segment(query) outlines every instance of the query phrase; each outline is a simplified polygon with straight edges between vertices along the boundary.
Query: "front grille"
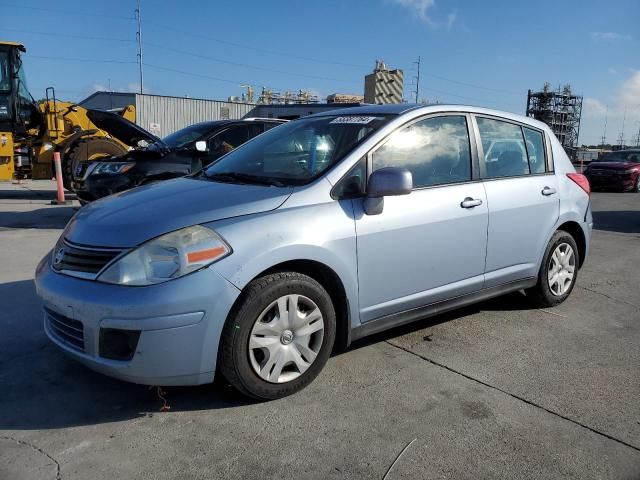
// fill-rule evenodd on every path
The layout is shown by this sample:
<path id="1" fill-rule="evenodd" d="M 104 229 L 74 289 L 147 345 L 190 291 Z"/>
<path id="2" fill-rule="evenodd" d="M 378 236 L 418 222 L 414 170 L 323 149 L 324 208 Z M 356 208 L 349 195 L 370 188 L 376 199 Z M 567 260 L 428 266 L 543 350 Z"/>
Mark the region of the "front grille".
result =
<path id="1" fill-rule="evenodd" d="M 53 264 L 53 268 L 59 271 L 80 272 L 88 274 L 96 274 L 123 251 L 119 249 L 101 249 L 86 247 L 73 246 L 65 241 L 54 253 Z"/>
<path id="2" fill-rule="evenodd" d="M 80 321 L 76 321 L 45 308 L 47 324 L 52 335 L 61 342 L 79 351 L 84 352 L 84 332 L 83 325 Z"/>

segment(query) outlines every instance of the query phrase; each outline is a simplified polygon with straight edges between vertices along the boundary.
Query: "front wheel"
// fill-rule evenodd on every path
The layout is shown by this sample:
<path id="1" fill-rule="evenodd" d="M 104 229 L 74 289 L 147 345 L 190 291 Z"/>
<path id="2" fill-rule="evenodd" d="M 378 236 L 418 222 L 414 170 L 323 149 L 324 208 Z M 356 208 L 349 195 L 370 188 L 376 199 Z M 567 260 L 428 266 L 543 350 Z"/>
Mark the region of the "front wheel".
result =
<path id="1" fill-rule="evenodd" d="M 264 276 L 255 280 L 248 285 L 231 313 L 223 330 L 220 349 L 220 370 L 227 380 L 242 393 L 261 400 L 277 399 L 294 393 L 305 387 L 317 376 L 328 360 L 335 339 L 336 325 L 335 309 L 327 292 L 319 283 L 310 277 L 296 272 L 281 272 Z"/>
<path id="2" fill-rule="evenodd" d="M 563 302 L 568 297 L 575 285 L 578 273 L 579 254 L 575 239 L 568 233 L 559 229 L 552 237 L 545 251 L 541 268 L 539 272 L 537 285 L 526 292 L 538 305 L 545 307 L 555 306 Z"/>

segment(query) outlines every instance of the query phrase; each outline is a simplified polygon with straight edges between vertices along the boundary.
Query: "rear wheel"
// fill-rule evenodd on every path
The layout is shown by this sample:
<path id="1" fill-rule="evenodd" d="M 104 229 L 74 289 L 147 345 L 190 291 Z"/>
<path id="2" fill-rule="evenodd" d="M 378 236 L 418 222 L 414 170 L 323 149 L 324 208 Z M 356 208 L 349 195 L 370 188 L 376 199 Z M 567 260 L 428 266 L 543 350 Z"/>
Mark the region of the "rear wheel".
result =
<path id="1" fill-rule="evenodd" d="M 282 272 L 268 275 L 255 280 L 247 286 L 238 304 L 231 313 L 223 331 L 220 350 L 220 370 L 227 380 L 242 393 L 255 398 L 265 400 L 280 398 L 295 393 L 309 384 L 318 374 L 327 362 L 335 340 L 336 322 L 335 310 L 328 294 L 320 284 L 310 277 L 294 272 Z"/>
<path id="2" fill-rule="evenodd" d="M 558 305 L 568 297 L 574 287 L 577 278 L 579 261 L 579 252 L 574 238 L 567 232 L 559 230 L 552 237 L 545 251 L 536 286 L 526 292 L 539 305 L 547 307 Z"/>
<path id="3" fill-rule="evenodd" d="M 127 152 L 126 148 L 114 140 L 106 137 L 86 137 L 76 141 L 62 160 L 63 183 L 66 189 L 71 190 L 74 173 L 80 163 L 94 161 L 105 157 L 118 156 L 123 155 Z"/>

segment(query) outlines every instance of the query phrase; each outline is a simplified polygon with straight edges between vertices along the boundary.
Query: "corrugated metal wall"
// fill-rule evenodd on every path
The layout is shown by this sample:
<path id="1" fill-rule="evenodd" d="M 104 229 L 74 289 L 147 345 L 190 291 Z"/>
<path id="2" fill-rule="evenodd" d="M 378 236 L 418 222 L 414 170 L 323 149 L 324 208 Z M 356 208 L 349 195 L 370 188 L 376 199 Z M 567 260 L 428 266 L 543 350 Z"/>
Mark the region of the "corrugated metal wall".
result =
<path id="1" fill-rule="evenodd" d="M 209 100 L 136 94 L 136 123 L 145 129 L 160 137 L 165 136 L 187 126 L 203 121 L 242 118 L 256 105 Z"/>

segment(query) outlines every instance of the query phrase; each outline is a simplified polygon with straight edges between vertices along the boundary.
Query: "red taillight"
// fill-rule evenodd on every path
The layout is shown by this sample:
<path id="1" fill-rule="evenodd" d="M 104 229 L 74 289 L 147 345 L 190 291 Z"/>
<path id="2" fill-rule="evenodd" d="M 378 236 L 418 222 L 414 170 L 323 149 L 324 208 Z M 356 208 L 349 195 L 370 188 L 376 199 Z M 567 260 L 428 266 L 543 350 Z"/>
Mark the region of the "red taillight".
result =
<path id="1" fill-rule="evenodd" d="M 577 184 L 580 188 L 581 187 L 589 196 L 591 191 L 589 182 L 586 176 L 580 173 L 567 173 L 567 177 Z"/>

